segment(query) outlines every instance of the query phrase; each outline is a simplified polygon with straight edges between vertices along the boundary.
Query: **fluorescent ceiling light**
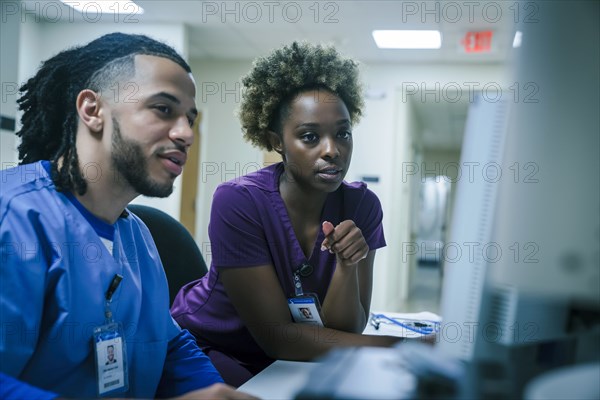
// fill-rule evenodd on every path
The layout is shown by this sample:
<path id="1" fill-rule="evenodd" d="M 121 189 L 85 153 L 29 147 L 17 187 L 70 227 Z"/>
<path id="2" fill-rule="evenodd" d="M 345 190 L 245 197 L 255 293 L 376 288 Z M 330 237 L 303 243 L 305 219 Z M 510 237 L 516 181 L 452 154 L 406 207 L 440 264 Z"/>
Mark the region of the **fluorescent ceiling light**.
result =
<path id="1" fill-rule="evenodd" d="M 394 49 L 437 49 L 441 48 L 441 33 L 436 30 L 374 30 L 372 33 L 374 40 L 379 48 Z"/>
<path id="2" fill-rule="evenodd" d="M 517 48 L 521 46 L 522 38 L 522 32 L 520 31 L 516 31 L 513 41 L 513 48 Z"/>
<path id="3" fill-rule="evenodd" d="M 144 9 L 132 1 L 122 0 L 100 1 L 74 0 L 60 0 L 65 4 L 82 13 L 105 14 L 127 14 L 132 15 L 144 13 Z"/>

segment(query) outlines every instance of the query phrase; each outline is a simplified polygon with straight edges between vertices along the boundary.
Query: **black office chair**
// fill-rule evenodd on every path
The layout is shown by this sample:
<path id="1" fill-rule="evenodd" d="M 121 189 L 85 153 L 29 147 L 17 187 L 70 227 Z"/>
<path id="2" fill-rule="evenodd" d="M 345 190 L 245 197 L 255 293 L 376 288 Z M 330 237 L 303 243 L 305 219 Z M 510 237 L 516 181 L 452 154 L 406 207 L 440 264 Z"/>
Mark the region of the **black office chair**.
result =
<path id="1" fill-rule="evenodd" d="M 205 261 L 194 239 L 189 232 L 181 223 L 164 212 L 152 207 L 134 204 L 130 204 L 127 208 L 141 219 L 147 226 L 155 242 L 168 280 L 171 305 L 181 286 L 204 276 L 208 271 Z"/>

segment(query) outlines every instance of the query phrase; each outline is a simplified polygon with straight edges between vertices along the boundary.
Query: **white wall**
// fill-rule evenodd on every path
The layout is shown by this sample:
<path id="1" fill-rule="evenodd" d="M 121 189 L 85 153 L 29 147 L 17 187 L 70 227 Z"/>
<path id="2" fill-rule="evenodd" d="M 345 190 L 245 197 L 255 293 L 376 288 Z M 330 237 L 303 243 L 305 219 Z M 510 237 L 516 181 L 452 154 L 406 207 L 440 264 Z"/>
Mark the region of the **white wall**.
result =
<path id="1" fill-rule="evenodd" d="M 210 263 L 210 248 L 207 231 L 208 227 L 210 208 L 214 191 L 219 184 L 263 167 L 262 152 L 243 140 L 240 123 L 235 115 L 241 99 L 241 78 L 251 68 L 251 61 L 214 61 L 192 60 L 191 64 L 197 86 L 197 106 L 203 115 L 200 128 L 201 146 L 197 208 L 196 238 L 208 263 Z"/>
<path id="2" fill-rule="evenodd" d="M 6 12 L 1 15 L 2 21 L 0 25 L 0 47 L 1 51 L 0 64 L 0 80 L 1 90 L 0 113 L 3 117 L 12 118 L 16 118 L 16 100 L 19 83 L 18 78 L 18 62 L 20 29 L 19 28 L 20 17 L 17 13 L 13 14 Z M 17 141 L 13 131 L 4 130 L 0 130 L 0 169 L 7 168 L 16 164 L 18 160 L 16 147 Z"/>

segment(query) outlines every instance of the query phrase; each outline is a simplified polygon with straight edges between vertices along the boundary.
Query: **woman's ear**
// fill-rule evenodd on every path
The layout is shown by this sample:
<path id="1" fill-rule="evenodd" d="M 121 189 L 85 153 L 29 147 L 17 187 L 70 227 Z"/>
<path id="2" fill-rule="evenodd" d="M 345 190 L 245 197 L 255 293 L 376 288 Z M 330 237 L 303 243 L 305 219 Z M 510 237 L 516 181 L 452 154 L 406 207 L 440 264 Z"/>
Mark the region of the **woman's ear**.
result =
<path id="1" fill-rule="evenodd" d="M 271 146 L 275 152 L 280 153 L 278 154 L 283 155 L 282 152 L 282 143 L 281 138 L 278 134 L 274 132 L 269 130 L 269 139 Z"/>
<path id="2" fill-rule="evenodd" d="M 80 119 L 91 131 L 97 133 L 101 131 L 103 127 L 103 120 L 100 114 L 101 107 L 100 102 L 99 95 L 95 92 L 89 89 L 84 89 L 78 95 L 76 101 L 77 112 Z"/>

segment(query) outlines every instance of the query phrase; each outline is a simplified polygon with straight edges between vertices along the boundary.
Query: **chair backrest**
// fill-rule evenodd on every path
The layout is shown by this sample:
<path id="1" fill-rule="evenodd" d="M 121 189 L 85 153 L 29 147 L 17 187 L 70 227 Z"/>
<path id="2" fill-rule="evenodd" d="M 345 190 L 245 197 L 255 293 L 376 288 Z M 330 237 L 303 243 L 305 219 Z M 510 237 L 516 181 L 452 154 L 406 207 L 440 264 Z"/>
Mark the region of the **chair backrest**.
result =
<path id="1" fill-rule="evenodd" d="M 204 276 L 208 271 L 205 261 L 194 239 L 189 232 L 181 223 L 164 212 L 152 207 L 134 204 L 130 204 L 127 208 L 141 219 L 147 226 L 155 242 L 168 280 L 171 305 L 181 286 Z"/>

